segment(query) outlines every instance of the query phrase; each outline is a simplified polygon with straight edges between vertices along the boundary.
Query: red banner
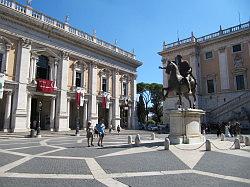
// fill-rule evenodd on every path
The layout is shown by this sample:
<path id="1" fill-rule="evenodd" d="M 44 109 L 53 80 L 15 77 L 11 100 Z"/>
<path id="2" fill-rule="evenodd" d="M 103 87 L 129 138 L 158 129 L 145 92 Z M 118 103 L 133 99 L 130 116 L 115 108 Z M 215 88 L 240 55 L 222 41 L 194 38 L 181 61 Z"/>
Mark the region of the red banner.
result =
<path id="1" fill-rule="evenodd" d="M 77 107 L 80 107 L 81 93 L 82 92 L 76 92 L 75 99 L 76 99 L 76 103 Z"/>
<path id="2" fill-rule="evenodd" d="M 37 91 L 45 93 L 53 93 L 54 91 L 54 81 L 42 79 L 38 79 L 37 82 Z"/>
<path id="3" fill-rule="evenodd" d="M 102 98 L 102 108 L 106 108 L 107 100 L 107 99 L 104 95 Z"/>

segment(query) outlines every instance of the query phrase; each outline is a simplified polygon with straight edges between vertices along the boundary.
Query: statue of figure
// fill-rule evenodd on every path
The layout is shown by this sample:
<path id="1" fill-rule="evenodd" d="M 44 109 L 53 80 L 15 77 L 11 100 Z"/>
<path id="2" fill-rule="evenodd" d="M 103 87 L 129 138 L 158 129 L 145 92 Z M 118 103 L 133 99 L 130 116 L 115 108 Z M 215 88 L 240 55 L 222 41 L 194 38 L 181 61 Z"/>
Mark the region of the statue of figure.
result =
<path id="1" fill-rule="evenodd" d="M 166 90 L 166 94 L 164 96 L 165 99 L 168 95 L 169 91 L 170 91 L 174 90 L 179 96 L 180 103 L 179 107 L 181 107 L 182 102 L 181 98 L 182 94 L 189 102 L 190 106 L 190 108 L 194 108 L 195 108 L 196 96 L 195 97 L 196 87 L 196 80 L 192 74 L 192 69 L 187 61 L 183 61 L 180 59 L 182 59 L 181 55 L 177 55 L 174 62 L 168 61 L 166 67 L 158 67 L 161 69 L 165 69 L 166 74 L 170 74 L 168 81 L 168 86 L 167 88 L 163 88 L 163 91 Z M 191 93 L 194 99 L 193 107 L 192 107 L 191 103 L 191 101 L 189 98 L 189 94 Z"/>
<path id="2" fill-rule="evenodd" d="M 187 84 L 189 85 L 189 93 L 191 93 L 191 89 L 190 82 L 191 78 L 195 79 L 193 75 L 192 74 L 192 69 L 188 62 L 187 61 L 183 61 L 182 58 L 182 56 L 181 55 L 177 55 L 175 59 L 175 63 L 176 63 L 179 69 L 180 74 L 184 77 L 183 78 L 182 81 Z"/>

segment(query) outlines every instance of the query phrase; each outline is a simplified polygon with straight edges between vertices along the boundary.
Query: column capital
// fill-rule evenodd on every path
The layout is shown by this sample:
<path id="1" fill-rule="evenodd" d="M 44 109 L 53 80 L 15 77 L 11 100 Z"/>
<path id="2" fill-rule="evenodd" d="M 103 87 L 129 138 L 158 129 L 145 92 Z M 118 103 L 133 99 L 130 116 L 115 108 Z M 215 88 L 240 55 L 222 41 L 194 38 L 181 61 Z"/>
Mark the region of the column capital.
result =
<path id="1" fill-rule="evenodd" d="M 223 46 L 219 48 L 219 52 L 221 53 L 225 52 L 226 46 Z"/>
<path id="2" fill-rule="evenodd" d="M 23 48 L 27 48 L 27 49 L 31 47 L 31 45 L 32 41 L 30 39 L 26 38 L 20 38 L 20 41 Z"/>
<path id="3" fill-rule="evenodd" d="M 70 55 L 69 52 L 63 51 L 62 50 L 61 55 L 62 59 L 64 60 L 68 60 Z"/>
<path id="4" fill-rule="evenodd" d="M 10 44 L 6 44 L 6 51 L 10 51 L 12 45 Z"/>

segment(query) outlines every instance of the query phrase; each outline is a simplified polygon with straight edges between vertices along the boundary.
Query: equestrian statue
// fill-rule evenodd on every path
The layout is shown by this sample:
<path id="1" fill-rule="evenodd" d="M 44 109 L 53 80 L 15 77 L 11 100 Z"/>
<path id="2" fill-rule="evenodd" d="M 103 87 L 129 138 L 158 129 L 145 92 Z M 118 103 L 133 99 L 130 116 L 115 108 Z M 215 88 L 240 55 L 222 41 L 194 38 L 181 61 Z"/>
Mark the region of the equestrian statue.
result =
<path id="1" fill-rule="evenodd" d="M 166 74 L 170 75 L 169 76 L 168 83 L 168 87 L 163 89 L 164 98 L 165 100 L 167 96 L 168 98 L 168 93 L 171 91 L 175 91 L 176 93 L 179 97 L 179 101 L 180 103 L 179 108 L 181 107 L 182 103 L 182 96 L 184 96 L 189 102 L 190 108 L 195 108 L 196 96 L 195 94 L 196 90 L 196 84 L 197 86 L 196 80 L 193 75 L 192 73 L 192 69 L 188 62 L 189 61 L 182 60 L 182 56 L 181 55 L 177 55 L 175 59 L 175 61 L 169 61 L 167 62 L 167 66 L 163 67 L 158 67 L 161 69 L 165 69 Z M 193 97 L 194 101 L 192 107 L 191 101 L 189 97 L 190 93 Z M 164 91 L 166 91 L 166 94 L 164 94 Z"/>

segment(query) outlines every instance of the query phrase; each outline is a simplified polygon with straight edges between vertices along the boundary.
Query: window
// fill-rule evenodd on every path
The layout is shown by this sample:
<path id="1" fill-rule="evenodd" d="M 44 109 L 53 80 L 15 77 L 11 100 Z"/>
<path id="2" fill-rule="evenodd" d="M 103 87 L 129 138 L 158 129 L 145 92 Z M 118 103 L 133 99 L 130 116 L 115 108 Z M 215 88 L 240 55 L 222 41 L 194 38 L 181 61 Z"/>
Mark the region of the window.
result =
<path id="1" fill-rule="evenodd" d="M 75 84 L 76 82 L 76 87 L 82 87 L 82 83 L 81 85 L 82 81 L 82 73 L 78 72 L 76 72 L 76 77 Z"/>
<path id="2" fill-rule="evenodd" d="M 107 92 L 107 80 L 104 76 L 102 79 L 102 90 L 103 92 Z"/>
<path id="3" fill-rule="evenodd" d="M 237 90 L 244 90 L 245 88 L 244 80 L 244 76 L 242 75 L 237 75 L 236 78 L 236 84 Z"/>
<path id="4" fill-rule="evenodd" d="M 210 52 L 206 52 L 205 56 L 207 60 L 208 59 L 210 59 L 214 56 L 213 55 L 212 51 L 208 51 Z"/>
<path id="5" fill-rule="evenodd" d="M 0 72 L 3 72 L 3 66 L 2 68 L 3 64 L 3 55 L 4 54 L 0 53 Z"/>
<path id="6" fill-rule="evenodd" d="M 125 82 L 123 82 L 122 87 L 123 90 L 122 91 L 123 96 L 127 96 L 127 83 Z"/>
<path id="7" fill-rule="evenodd" d="M 207 80 L 207 92 L 210 93 L 214 93 L 214 82 L 211 78 L 211 80 Z"/>
<path id="8" fill-rule="evenodd" d="M 236 44 L 238 45 L 233 45 L 232 48 L 233 48 L 233 52 L 237 52 L 241 51 L 241 44 Z"/>
<path id="9" fill-rule="evenodd" d="M 44 79 L 49 80 L 49 76 L 50 68 L 48 64 L 49 60 L 48 57 L 44 56 L 39 56 L 39 59 L 37 63 L 37 71 L 36 78 L 39 79 Z"/>

